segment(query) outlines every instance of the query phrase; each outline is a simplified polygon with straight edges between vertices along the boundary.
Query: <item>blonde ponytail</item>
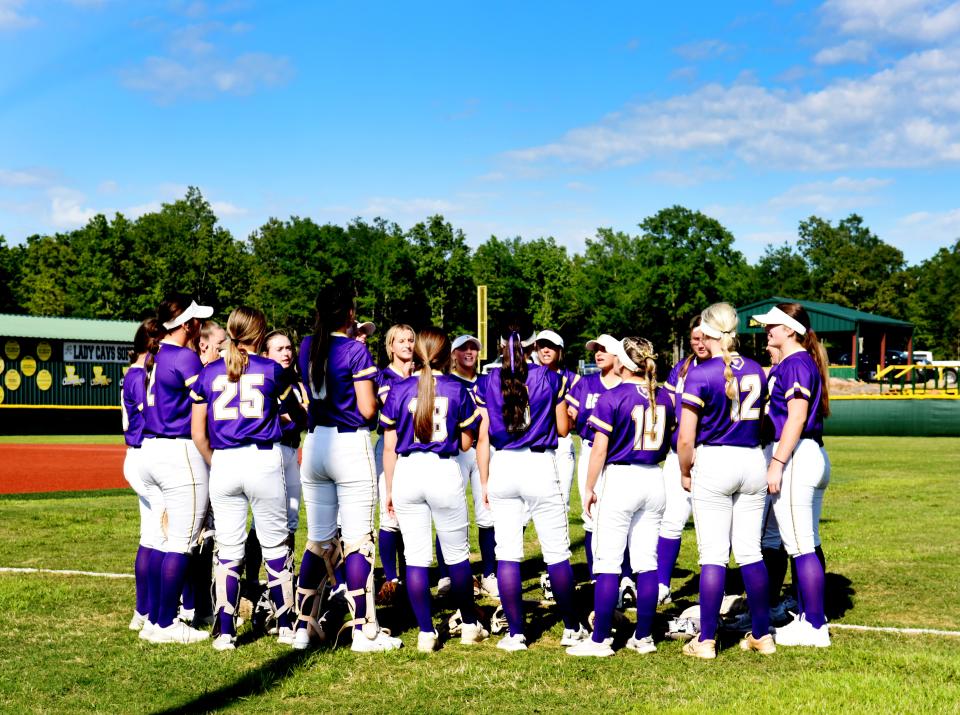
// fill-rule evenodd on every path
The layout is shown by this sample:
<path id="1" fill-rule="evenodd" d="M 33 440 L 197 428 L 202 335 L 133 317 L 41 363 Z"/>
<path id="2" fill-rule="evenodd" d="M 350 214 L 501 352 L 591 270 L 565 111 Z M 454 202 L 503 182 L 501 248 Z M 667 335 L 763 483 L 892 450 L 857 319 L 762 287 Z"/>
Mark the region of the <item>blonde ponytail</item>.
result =
<path id="1" fill-rule="evenodd" d="M 433 441 L 436 388 L 434 370 L 443 373 L 449 363 L 450 355 L 450 344 L 446 334 L 434 327 L 428 327 L 415 336 L 414 359 L 420 372 L 417 393 L 417 404 L 414 416 L 414 432 L 417 440 L 424 444 Z"/>
<path id="2" fill-rule="evenodd" d="M 247 351 L 240 348 L 239 344 L 245 344 L 253 346 L 255 352 L 259 350 L 266 334 L 266 320 L 264 315 L 261 311 L 244 306 L 240 306 L 230 313 L 227 323 L 227 334 L 229 339 L 225 358 L 227 378 L 231 382 L 238 382 L 249 362 Z"/>
<path id="3" fill-rule="evenodd" d="M 724 365 L 725 393 L 730 400 L 735 399 L 738 393 L 738 389 L 731 365 L 732 355 L 738 345 L 737 335 L 738 317 L 735 309 L 729 303 L 717 303 L 710 306 L 701 313 L 701 330 L 708 336 L 718 340 Z M 719 336 L 710 334 L 718 331 Z"/>
<path id="4" fill-rule="evenodd" d="M 652 420 L 650 426 L 650 434 L 653 435 L 657 420 L 657 412 L 655 402 L 657 385 L 656 372 L 656 360 L 657 356 L 651 342 L 639 337 L 629 337 L 623 339 L 622 344 L 627 357 L 637 365 L 639 369 L 634 374 L 644 376 L 651 406 Z"/>

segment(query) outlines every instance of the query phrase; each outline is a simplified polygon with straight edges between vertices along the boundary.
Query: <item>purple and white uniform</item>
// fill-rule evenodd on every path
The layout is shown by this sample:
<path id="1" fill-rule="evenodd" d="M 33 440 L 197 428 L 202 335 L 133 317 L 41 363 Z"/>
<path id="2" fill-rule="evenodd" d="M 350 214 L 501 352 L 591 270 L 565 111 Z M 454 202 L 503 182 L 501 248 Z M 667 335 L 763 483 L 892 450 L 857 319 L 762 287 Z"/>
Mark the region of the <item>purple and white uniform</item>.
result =
<path id="1" fill-rule="evenodd" d="M 823 385 L 816 363 L 807 351 L 803 350 L 789 355 L 773 368 L 768 379 L 770 393 L 768 417 L 772 424 L 774 436 L 773 453 L 779 443 L 787 418 L 789 402 L 796 399 L 808 402 L 807 417 L 798 443 L 783 469 L 783 476 L 779 494 L 771 497 L 784 547 L 791 556 L 813 553 L 820 544 L 819 525 L 825 491 L 830 480 L 830 462 L 823 445 L 823 419 L 820 409 Z"/>
<path id="2" fill-rule="evenodd" d="M 569 510 L 570 493 L 576 467 L 576 457 L 573 436 L 573 429 L 570 434 L 558 438 L 558 444 L 556 452 L 557 469 L 564 498 L 564 502 Z M 563 377 L 568 395 L 580 380 L 580 376 L 564 367 L 557 371 Z"/>
<path id="3" fill-rule="evenodd" d="M 384 445 L 382 437 L 384 424 L 380 423 L 377 429 L 380 435 L 374 448 L 375 466 L 378 476 L 378 489 L 380 506 L 379 513 L 379 521 L 380 529 L 391 530 L 395 531 L 399 529 L 399 523 L 386 511 L 386 488 L 383 464 L 383 453 Z M 389 365 L 378 373 L 376 378 L 378 400 L 381 406 L 385 403 L 393 385 L 398 384 L 407 378 L 400 374 L 391 366 Z"/>
<path id="4" fill-rule="evenodd" d="M 281 433 L 280 447 L 283 458 L 283 470 L 286 487 L 287 509 L 287 531 L 294 534 L 298 528 L 301 493 L 300 469 L 298 452 L 301 441 L 301 434 L 306 425 L 306 412 L 303 406 L 309 404 L 308 392 L 291 367 L 288 380 L 292 383 L 286 392 L 280 397 Z M 291 421 L 282 420 L 283 416 L 287 416 Z"/>
<path id="5" fill-rule="evenodd" d="M 167 516 L 166 540 L 162 547 L 165 552 L 187 554 L 196 541 L 207 509 L 208 495 L 208 467 L 191 439 L 192 402 L 190 391 L 203 367 L 198 356 L 191 349 L 168 342 L 161 342 L 147 385 L 144 410 L 144 438 L 141 449 L 145 484 L 153 484 L 160 490 Z"/>
<path id="6" fill-rule="evenodd" d="M 341 433 L 369 429 L 371 425 L 359 412 L 353 383 L 368 380 L 376 381 L 378 371 L 366 346 L 342 333 L 332 333 L 324 383 L 318 389 L 311 376 L 310 353 L 313 337 L 306 336 L 301 344 L 299 354 L 299 368 L 310 394 L 309 425 L 311 431 L 317 426 L 339 428 Z"/>
<path id="7" fill-rule="evenodd" d="M 567 404 L 577 411 L 574 427 L 581 440 L 581 447 L 579 459 L 577 465 L 577 477 L 579 493 L 583 495 L 586 485 L 587 473 L 594 429 L 590 424 L 589 419 L 601 395 L 613 388 L 605 384 L 600 373 L 592 373 L 576 379 L 565 397 Z M 585 531 L 593 532 L 593 518 L 583 510 L 581 516 Z M 614 387 L 619 384 L 620 379 L 612 374 L 607 378 L 612 382 Z"/>
<path id="8" fill-rule="evenodd" d="M 730 364 L 736 389 L 734 400 L 726 396 L 725 364 L 721 357 L 713 357 L 690 369 L 683 389 L 682 404 L 697 413 L 696 458 L 693 470 L 692 499 L 701 563 L 726 567 L 731 546 L 737 562 L 742 566 L 761 561 L 760 540 L 766 485 L 766 466 L 760 446 L 761 417 L 767 393 L 765 375 L 759 363 L 733 353 Z M 681 423 L 691 417 L 685 409 Z"/>
<path id="9" fill-rule="evenodd" d="M 132 364 L 125 373 L 121 399 L 121 412 L 124 437 L 127 448 L 123 467 L 124 477 L 138 496 L 140 515 L 140 545 L 152 549 L 159 549 L 164 539 L 161 527 L 162 506 L 155 515 L 154 510 L 163 504 L 159 490 L 154 484 L 145 485 L 141 455 L 145 422 L 143 412 L 146 401 L 146 374 L 142 366 Z"/>

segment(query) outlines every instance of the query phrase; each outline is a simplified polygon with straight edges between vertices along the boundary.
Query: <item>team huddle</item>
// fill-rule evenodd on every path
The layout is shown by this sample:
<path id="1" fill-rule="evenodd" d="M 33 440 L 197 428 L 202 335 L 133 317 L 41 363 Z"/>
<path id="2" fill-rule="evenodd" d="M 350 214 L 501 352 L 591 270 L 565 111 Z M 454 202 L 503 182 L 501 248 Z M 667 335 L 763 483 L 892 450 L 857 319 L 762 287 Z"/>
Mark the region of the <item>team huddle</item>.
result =
<path id="1" fill-rule="evenodd" d="M 579 376 L 563 367 L 564 339 L 551 329 L 535 332 L 524 317 L 507 318 L 501 328 L 497 361 L 479 373 L 479 339 L 465 334 L 452 340 L 438 328 L 391 327 L 384 338 L 389 364 L 378 369 L 365 343 L 375 326 L 356 322 L 353 292 L 335 287 L 317 296 L 314 331 L 295 349 L 283 331 L 268 332 L 264 313 L 242 306 L 228 316 L 223 348 L 211 334 L 213 309 L 173 295 L 138 330 L 123 388 L 126 478 L 139 496 L 141 530 L 136 563 L 136 605 L 130 628 L 148 643 L 191 643 L 211 639 L 216 651 L 236 648 L 240 595 L 265 567 L 270 630 L 280 643 L 303 650 L 348 631 L 354 652 L 400 649 L 402 642 L 379 624 L 375 606 L 403 600 L 417 621 L 420 652 L 438 648 L 429 574 L 435 545 L 440 577 L 436 594 L 450 597 L 457 610 L 449 630 L 468 646 L 504 630 L 497 647 L 508 652 L 526 650 L 522 575 L 525 528 L 533 523 L 547 570 L 540 580 L 564 624 L 560 643 L 573 656 L 613 656 L 615 615 L 630 602 L 636 606 L 636 624 L 625 648 L 640 653 L 654 653 L 653 624 L 657 606 L 671 601 L 671 580 L 685 523 L 693 514 L 700 565 L 699 628 L 682 653 L 714 659 L 731 553 L 740 568 L 747 602 L 741 648 L 769 655 L 779 646 L 829 646 L 819 521 L 830 469 L 821 437 L 829 403 L 825 356 L 803 308 L 787 302 L 752 318 L 766 327 L 770 369 L 736 352 L 738 315 L 727 303 L 712 304 L 691 322 L 691 353 L 658 382 L 655 347 L 642 338 L 601 335 L 585 346 L 594 353 L 598 371 Z M 595 590 L 589 618 L 577 608 L 568 514 L 574 472 L 582 502 L 587 567 Z M 773 628 L 788 561 L 792 561 L 797 595 L 794 620 Z M 215 601 L 208 617 L 201 613 L 196 574 L 211 571 Z M 492 629 L 475 603 L 480 593 L 499 601 L 503 623 Z M 302 497 L 308 538 L 296 573 L 293 551 Z M 470 566 L 470 506 L 478 529 L 479 574 Z M 214 544 L 212 569 L 196 554 L 204 542 Z M 378 592 L 374 587 L 374 562 L 378 551 L 385 578 Z M 345 605 L 346 617 L 332 617 L 336 600 Z M 582 444 L 576 465 L 574 432 Z M 302 465 L 296 457 L 303 431 Z"/>

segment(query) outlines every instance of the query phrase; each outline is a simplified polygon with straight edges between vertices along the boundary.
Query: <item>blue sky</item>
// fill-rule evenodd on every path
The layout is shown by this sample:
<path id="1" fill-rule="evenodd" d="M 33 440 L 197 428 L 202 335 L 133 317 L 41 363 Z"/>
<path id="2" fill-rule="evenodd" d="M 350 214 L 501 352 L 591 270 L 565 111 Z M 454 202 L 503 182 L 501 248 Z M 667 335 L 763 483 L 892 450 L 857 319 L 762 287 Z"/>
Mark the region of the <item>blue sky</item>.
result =
<path id="1" fill-rule="evenodd" d="M 450 3 L 74 0 L 0 0 L 0 232 L 13 244 L 32 234 L 77 228 L 96 212 L 140 215 L 198 185 L 233 234 L 244 238 L 269 217 L 309 216 L 322 223 L 383 216 L 407 227 L 438 211 L 466 232 L 472 246 L 494 236 L 553 237 L 578 252 L 600 226 L 635 232 L 637 222 L 666 206 L 681 204 L 716 217 L 735 234 L 738 248 L 754 261 L 767 245 L 795 241 L 798 222 L 813 214 L 835 220 L 857 211 L 880 237 L 902 249 L 910 263 L 918 263 L 960 236 L 960 2 L 909 0 L 701 3 Z"/>

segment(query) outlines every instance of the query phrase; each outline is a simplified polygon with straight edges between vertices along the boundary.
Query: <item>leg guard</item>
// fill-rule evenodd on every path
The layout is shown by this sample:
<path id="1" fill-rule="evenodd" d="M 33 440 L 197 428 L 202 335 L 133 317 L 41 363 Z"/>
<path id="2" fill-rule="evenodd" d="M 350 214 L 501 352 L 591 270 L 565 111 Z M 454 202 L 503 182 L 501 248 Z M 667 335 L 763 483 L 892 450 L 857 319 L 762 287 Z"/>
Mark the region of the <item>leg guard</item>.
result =
<path id="1" fill-rule="evenodd" d="M 290 570 L 291 560 L 288 555 L 281 560 L 267 559 L 265 563 L 268 580 L 267 584 L 274 610 L 274 615 L 279 625 L 289 626 L 289 615 L 293 609 L 294 604 L 293 583 L 292 571 Z"/>
<path id="2" fill-rule="evenodd" d="M 297 586 L 298 621 L 297 628 L 307 628 L 311 635 L 322 640 L 326 640 L 326 634 L 318 619 L 320 615 L 323 597 L 328 586 L 335 586 L 337 582 L 335 571 L 343 561 L 342 545 L 339 538 L 321 542 L 307 541 L 306 546 L 306 551 L 322 560 L 325 573 L 322 573 L 317 586 L 312 588 L 304 586 L 301 579 Z"/>
<path id="3" fill-rule="evenodd" d="M 364 635 L 371 639 L 375 639 L 380 629 L 376 620 L 373 582 L 374 578 L 373 569 L 375 557 L 375 547 L 372 534 L 367 534 L 358 541 L 353 543 L 344 545 L 344 559 L 354 553 L 358 553 L 362 555 L 369 566 L 367 579 L 361 588 L 347 591 L 347 602 L 351 615 L 350 620 L 343 625 L 341 631 L 361 624 Z M 356 600 L 359 596 L 365 600 L 366 611 L 363 617 L 357 617 Z"/>
<path id="4" fill-rule="evenodd" d="M 218 633 L 224 633 L 235 634 L 235 618 L 239 604 L 239 590 L 240 572 L 242 568 L 242 560 L 226 561 L 218 558 L 214 570 L 215 576 L 216 610 L 218 621 Z"/>

